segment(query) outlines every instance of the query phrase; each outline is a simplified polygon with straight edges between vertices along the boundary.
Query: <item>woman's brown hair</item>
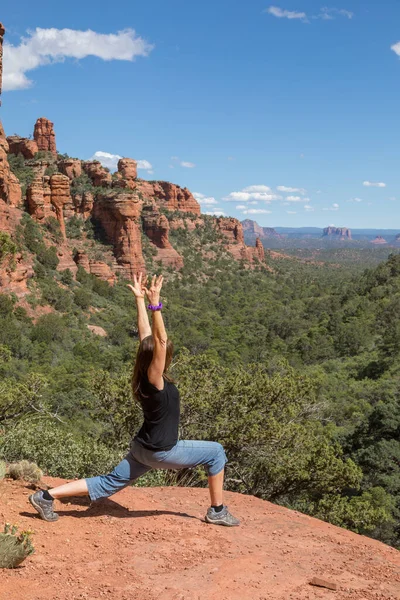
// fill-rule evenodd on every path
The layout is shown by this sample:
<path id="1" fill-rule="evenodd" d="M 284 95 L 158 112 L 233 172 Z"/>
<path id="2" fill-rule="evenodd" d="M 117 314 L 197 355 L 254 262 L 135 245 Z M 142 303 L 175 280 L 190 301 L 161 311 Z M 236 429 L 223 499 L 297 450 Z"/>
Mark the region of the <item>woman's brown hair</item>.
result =
<path id="1" fill-rule="evenodd" d="M 147 372 L 153 358 L 154 344 L 154 340 L 152 335 L 149 335 L 142 340 L 138 349 L 131 381 L 133 394 L 134 396 L 140 403 L 148 397 L 143 392 L 141 388 L 142 381 L 147 378 Z M 173 354 L 173 344 L 168 338 L 167 342 L 165 368 L 163 374 L 164 379 L 169 382 L 174 382 L 174 380 L 166 373 L 171 363 Z"/>

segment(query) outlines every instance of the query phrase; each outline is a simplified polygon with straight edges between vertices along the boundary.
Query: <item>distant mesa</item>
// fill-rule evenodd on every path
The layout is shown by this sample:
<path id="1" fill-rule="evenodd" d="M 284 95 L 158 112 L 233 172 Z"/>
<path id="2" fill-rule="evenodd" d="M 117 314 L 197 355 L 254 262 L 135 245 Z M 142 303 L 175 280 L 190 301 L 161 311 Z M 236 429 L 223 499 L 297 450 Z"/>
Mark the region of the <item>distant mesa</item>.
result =
<path id="1" fill-rule="evenodd" d="M 377 235 L 374 240 L 371 240 L 371 243 L 377 245 L 383 245 L 388 243 L 381 235 Z M 397 235 L 395 240 L 400 239 L 400 235 Z"/>
<path id="2" fill-rule="evenodd" d="M 243 231 L 248 234 L 257 236 L 260 238 L 268 238 L 273 237 L 278 238 L 282 238 L 282 236 L 272 228 L 268 227 L 263 227 L 259 225 L 256 221 L 250 219 L 246 219 L 241 222 L 243 227 Z"/>
<path id="3" fill-rule="evenodd" d="M 328 227 L 323 229 L 323 233 L 322 237 L 330 237 L 331 239 L 340 240 L 351 240 L 352 238 L 351 230 L 347 228 L 343 227 L 344 228 L 339 228 L 330 226 Z"/>

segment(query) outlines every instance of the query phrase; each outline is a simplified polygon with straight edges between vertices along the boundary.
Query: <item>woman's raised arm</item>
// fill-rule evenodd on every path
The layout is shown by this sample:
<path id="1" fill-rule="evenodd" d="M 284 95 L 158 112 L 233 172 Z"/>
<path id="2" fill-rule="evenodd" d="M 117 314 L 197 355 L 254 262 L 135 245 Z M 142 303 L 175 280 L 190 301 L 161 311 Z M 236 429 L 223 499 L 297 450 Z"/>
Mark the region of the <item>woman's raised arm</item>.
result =
<path id="1" fill-rule="evenodd" d="M 160 390 L 164 388 L 164 382 L 163 375 L 165 368 L 167 344 L 167 335 L 164 324 L 162 315 L 160 310 L 152 310 L 152 332 L 154 344 L 153 357 L 147 373 L 149 382 Z M 151 305 L 155 307 L 160 305 L 160 295 L 163 279 L 162 275 L 158 277 L 153 276 L 150 288 L 145 290 Z"/>
<path id="2" fill-rule="evenodd" d="M 141 341 L 152 333 L 150 324 L 146 308 L 145 301 L 145 289 L 147 277 L 140 272 L 138 276 L 134 275 L 134 284 L 133 286 L 129 284 L 128 286 L 134 294 L 136 299 L 138 315 L 138 329 L 139 337 L 140 341 Z"/>

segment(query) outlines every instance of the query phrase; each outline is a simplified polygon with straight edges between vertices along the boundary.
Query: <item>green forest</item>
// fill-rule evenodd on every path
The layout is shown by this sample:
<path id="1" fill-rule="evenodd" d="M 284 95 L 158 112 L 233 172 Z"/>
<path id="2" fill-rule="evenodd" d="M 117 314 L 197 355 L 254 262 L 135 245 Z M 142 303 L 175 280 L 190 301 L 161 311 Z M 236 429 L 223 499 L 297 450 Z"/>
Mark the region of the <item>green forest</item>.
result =
<path id="1" fill-rule="evenodd" d="M 400 255 L 395 253 L 377 263 L 370 251 L 346 249 L 321 262 L 291 259 L 267 260 L 271 270 L 260 263 L 254 270 L 234 260 L 224 249 L 212 217 L 202 216 L 205 226 L 171 231 L 169 239 L 185 260 L 183 270 L 163 269 L 155 260 L 151 244 L 143 243 L 148 273 L 165 273 L 162 299 L 167 330 L 176 350 L 172 370 L 182 397 L 181 438 L 213 439 L 222 443 L 228 453 L 226 488 L 269 500 L 400 547 Z M 33 256 L 35 276 L 30 282 L 29 304 L 33 309 L 50 305 L 51 311 L 33 320 L 13 295 L 0 295 L 0 432 L 0 456 L 9 462 L 24 459 L 35 461 L 47 474 L 69 478 L 95 475 L 108 469 L 122 457 L 141 422 L 141 410 L 131 395 L 130 380 L 138 339 L 134 297 L 122 279 L 112 287 L 79 268 L 75 281 L 70 270 L 58 271 L 57 243 L 60 233 L 55 218 L 40 226 L 25 214 L 13 239 L 0 234 L 0 260 L 9 260 L 17 251 Z M 200 470 L 174 478 L 169 473 L 155 472 L 144 476 L 136 485 L 206 485 L 204 473 Z M 96 224 L 75 219 L 66 226 L 71 243 L 85 235 L 99 253 L 110 251 L 96 236 Z M 95 336 L 87 325 L 101 325 L 108 337 Z M 171 219 L 175 213 L 164 212 Z"/>

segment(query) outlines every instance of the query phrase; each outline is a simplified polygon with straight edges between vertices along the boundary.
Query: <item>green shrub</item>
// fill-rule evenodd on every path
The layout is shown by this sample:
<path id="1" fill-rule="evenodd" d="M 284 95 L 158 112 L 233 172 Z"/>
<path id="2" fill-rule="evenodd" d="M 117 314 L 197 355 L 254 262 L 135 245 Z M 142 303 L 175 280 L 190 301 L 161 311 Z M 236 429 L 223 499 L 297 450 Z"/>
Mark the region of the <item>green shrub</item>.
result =
<path id="1" fill-rule="evenodd" d="M 0 262 L 4 260 L 5 258 L 10 257 L 14 257 L 17 251 L 17 246 L 12 240 L 8 234 L 0 231 Z"/>
<path id="2" fill-rule="evenodd" d="M 12 461 L 28 460 L 37 463 L 46 474 L 68 478 L 75 478 L 88 477 L 109 471 L 122 458 L 120 454 L 91 438 L 81 438 L 77 437 L 62 425 L 48 420 L 31 421 L 23 420 L 14 427 L 7 430 L 2 437 L 0 449 L 2 454 Z"/>
<path id="3" fill-rule="evenodd" d="M 74 291 L 74 301 L 76 305 L 85 310 L 90 306 L 92 301 L 92 297 L 89 291 L 83 288 L 79 288 Z"/>
<path id="4" fill-rule="evenodd" d="M 60 274 L 60 281 L 65 285 L 70 285 L 73 281 L 73 274 L 70 269 L 64 269 Z"/>
<path id="5" fill-rule="evenodd" d="M 82 239 L 82 230 L 84 225 L 84 221 L 80 218 L 75 215 L 67 221 L 66 226 L 66 234 L 68 238 L 73 239 Z"/>
<path id="6" fill-rule="evenodd" d="M 55 241 L 59 244 L 61 242 L 63 238 L 59 222 L 58 221 L 55 217 L 51 216 L 46 219 L 46 220 L 44 224 L 46 228 L 50 233 Z"/>

